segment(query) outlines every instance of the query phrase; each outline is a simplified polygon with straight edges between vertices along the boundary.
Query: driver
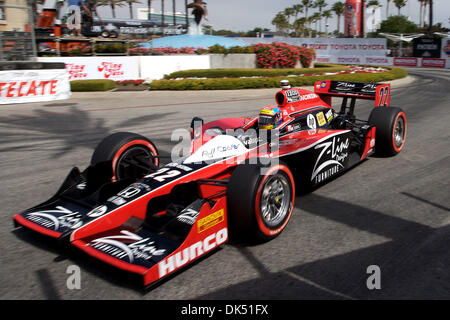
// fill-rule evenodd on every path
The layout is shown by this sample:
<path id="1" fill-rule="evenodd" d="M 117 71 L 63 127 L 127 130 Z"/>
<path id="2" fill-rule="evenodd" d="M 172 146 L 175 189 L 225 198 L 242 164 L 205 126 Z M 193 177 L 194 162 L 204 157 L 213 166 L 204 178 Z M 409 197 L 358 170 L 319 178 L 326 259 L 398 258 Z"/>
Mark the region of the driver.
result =
<path id="1" fill-rule="evenodd" d="M 276 128 L 282 123 L 283 119 L 282 113 L 280 109 L 278 107 L 274 106 L 269 106 L 262 108 L 259 114 L 258 121 L 258 125 L 259 129 L 271 130 Z"/>

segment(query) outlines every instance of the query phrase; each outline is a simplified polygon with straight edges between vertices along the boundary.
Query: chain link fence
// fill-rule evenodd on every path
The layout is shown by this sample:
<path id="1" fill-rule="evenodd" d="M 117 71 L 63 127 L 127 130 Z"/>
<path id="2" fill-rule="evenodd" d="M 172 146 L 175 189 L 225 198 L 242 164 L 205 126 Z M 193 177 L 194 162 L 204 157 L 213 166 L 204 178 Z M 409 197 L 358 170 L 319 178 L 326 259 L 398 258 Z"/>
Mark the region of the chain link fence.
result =
<path id="1" fill-rule="evenodd" d="M 4 4 L 4 1 L 0 1 L 0 61 L 27 61 L 34 60 L 37 55 L 34 27 L 34 19 L 32 10 L 30 5 L 26 5 L 26 1 L 23 6 L 17 5 L 12 5 Z"/>

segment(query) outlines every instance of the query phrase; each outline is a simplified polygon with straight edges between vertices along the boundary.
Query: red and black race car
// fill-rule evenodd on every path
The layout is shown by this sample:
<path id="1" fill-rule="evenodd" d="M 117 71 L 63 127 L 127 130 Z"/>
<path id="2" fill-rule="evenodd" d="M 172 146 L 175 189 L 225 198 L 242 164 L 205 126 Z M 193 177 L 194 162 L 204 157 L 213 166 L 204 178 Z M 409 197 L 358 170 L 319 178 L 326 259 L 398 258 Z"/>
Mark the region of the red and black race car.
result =
<path id="1" fill-rule="evenodd" d="M 296 186 L 318 186 L 356 165 L 373 153 L 393 156 L 404 148 L 406 132 L 406 116 L 401 109 L 389 106 L 390 84 L 332 81 L 320 81 L 315 84 L 315 92 L 287 87 L 276 93 L 276 105 L 265 107 L 257 118 L 227 118 L 205 123 L 199 118 L 194 118 L 191 125 L 190 153 L 161 167 L 159 151 L 150 140 L 138 134 L 123 132 L 115 133 L 105 138 L 94 151 L 90 166 L 81 173 L 78 168 L 73 168 L 55 195 L 47 201 L 12 217 L 15 224 L 71 244 L 94 257 L 124 270 L 142 275 L 144 285 L 153 284 L 227 242 L 229 234 L 244 235 L 258 241 L 267 241 L 279 235 L 287 225 L 294 208 Z M 355 119 L 354 111 L 356 98 L 374 100 L 375 104 L 368 120 Z M 331 97 L 342 97 L 341 109 L 336 111 L 331 107 Z"/>

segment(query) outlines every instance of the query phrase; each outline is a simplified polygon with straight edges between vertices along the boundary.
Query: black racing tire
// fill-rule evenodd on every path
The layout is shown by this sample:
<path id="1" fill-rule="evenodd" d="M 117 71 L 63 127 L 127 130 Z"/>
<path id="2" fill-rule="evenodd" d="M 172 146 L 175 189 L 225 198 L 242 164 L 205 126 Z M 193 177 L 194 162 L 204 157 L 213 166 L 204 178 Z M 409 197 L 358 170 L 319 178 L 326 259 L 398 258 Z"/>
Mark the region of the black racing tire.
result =
<path id="1" fill-rule="evenodd" d="M 141 135 L 129 132 L 118 132 L 108 136 L 101 141 L 96 148 L 91 158 L 91 165 L 95 165 L 101 162 L 110 161 L 112 162 L 112 181 L 122 180 L 128 178 L 133 178 L 138 179 L 145 173 L 135 169 L 131 172 L 123 159 L 130 159 L 130 157 L 143 156 L 158 156 L 159 154 L 158 150 L 152 141 Z M 159 164 L 159 158 L 153 158 L 152 163 L 156 168 Z"/>
<path id="2" fill-rule="evenodd" d="M 368 122 L 376 127 L 375 148 L 375 154 L 383 156 L 393 156 L 399 153 L 403 148 L 406 140 L 407 124 L 406 115 L 402 109 L 395 107 L 376 107 L 371 112 Z"/>
<path id="3" fill-rule="evenodd" d="M 285 228 L 291 217 L 295 200 L 295 183 L 292 173 L 286 164 L 281 163 L 267 167 L 259 165 L 247 164 L 238 165 L 230 178 L 227 189 L 227 210 L 231 233 L 237 237 L 256 242 L 264 242 L 272 239 L 278 236 Z M 281 190 L 277 187 L 280 186 L 283 192 L 276 194 L 275 189 Z M 262 174 L 262 169 L 266 169 L 265 174 Z M 274 215 L 268 213 L 270 210 Z"/>

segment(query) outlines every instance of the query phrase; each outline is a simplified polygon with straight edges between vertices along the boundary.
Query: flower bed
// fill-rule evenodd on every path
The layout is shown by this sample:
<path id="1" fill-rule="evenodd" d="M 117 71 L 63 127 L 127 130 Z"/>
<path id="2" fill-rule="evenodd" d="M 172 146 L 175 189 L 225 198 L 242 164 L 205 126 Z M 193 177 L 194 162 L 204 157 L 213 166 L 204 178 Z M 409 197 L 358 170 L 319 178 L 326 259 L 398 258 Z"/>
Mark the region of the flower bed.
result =
<path id="1" fill-rule="evenodd" d="M 302 66 L 308 68 L 311 64 L 315 56 L 315 52 L 311 49 L 292 45 L 285 43 L 275 42 L 271 44 L 256 44 L 254 47 L 256 55 L 256 63 L 258 68 L 270 69 L 275 68 L 294 68 L 300 60 Z"/>

